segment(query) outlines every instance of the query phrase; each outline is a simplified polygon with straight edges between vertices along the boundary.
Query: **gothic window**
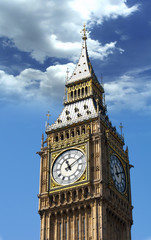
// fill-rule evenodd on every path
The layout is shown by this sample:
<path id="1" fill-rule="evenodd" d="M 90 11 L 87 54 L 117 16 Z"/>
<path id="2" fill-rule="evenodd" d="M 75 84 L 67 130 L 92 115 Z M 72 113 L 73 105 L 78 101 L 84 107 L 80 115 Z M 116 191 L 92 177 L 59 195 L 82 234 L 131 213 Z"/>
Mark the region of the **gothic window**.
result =
<path id="1" fill-rule="evenodd" d="M 85 92 L 87 96 L 88 90 L 87 86 L 86 85 Z"/>
<path id="2" fill-rule="evenodd" d="M 74 94 L 75 100 L 77 96 L 77 91 L 75 89 Z"/>
<path id="3" fill-rule="evenodd" d="M 84 191 L 84 197 L 87 198 L 88 196 L 88 188 L 85 188 Z"/>
<path id="4" fill-rule="evenodd" d="M 85 127 L 82 128 L 82 133 L 85 134 Z"/>
<path id="5" fill-rule="evenodd" d="M 84 96 L 84 88 L 82 88 L 82 96 Z"/>
<path id="6" fill-rule="evenodd" d="M 55 139 L 56 142 L 58 142 L 58 136 L 56 136 Z"/>
<path id="7" fill-rule="evenodd" d="M 69 137 L 69 133 L 67 131 L 66 136 L 67 140 Z"/>
<path id="8" fill-rule="evenodd" d="M 81 130 L 77 129 L 77 135 L 80 135 L 80 131 Z"/>
<path id="9" fill-rule="evenodd" d="M 80 97 L 80 89 L 78 89 L 78 97 Z"/>
<path id="10" fill-rule="evenodd" d="M 63 134 L 61 134 L 61 140 L 65 139 L 64 138 Z"/>
<path id="11" fill-rule="evenodd" d="M 82 197 L 82 191 L 81 188 L 78 192 L 78 196 L 80 200 Z"/>
<path id="12" fill-rule="evenodd" d="M 73 91 L 71 91 L 71 99 L 73 99 Z"/>
<path id="13" fill-rule="evenodd" d="M 74 137 L 74 131 L 71 132 L 71 137 Z"/>
<path id="14" fill-rule="evenodd" d="M 61 196 L 61 203 L 63 204 L 65 200 L 65 196 L 64 192 Z"/>
<path id="15" fill-rule="evenodd" d="M 74 202 L 76 199 L 76 191 L 74 191 L 72 195 L 72 198 Z"/>

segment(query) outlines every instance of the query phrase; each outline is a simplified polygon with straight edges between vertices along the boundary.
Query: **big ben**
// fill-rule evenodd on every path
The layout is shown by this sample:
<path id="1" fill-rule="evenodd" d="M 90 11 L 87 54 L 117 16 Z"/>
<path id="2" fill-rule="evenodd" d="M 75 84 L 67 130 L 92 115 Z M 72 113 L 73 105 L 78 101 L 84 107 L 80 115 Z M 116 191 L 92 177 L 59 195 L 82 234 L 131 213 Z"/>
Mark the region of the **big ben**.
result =
<path id="1" fill-rule="evenodd" d="M 64 105 L 63 109 L 56 121 L 52 124 L 47 126 L 46 131 L 46 139 L 42 136 L 41 152 L 38 152 L 41 158 L 40 169 L 39 206 L 39 212 L 41 220 L 40 240 L 131 240 L 132 212 L 130 178 L 130 166 L 127 147 L 124 151 L 124 140 L 122 136 L 117 133 L 116 129 L 112 124 L 107 114 L 106 106 L 104 100 L 104 89 L 98 80 L 93 70 L 88 54 L 87 46 L 86 42 L 87 38 L 86 29 L 84 25 L 82 36 L 82 48 L 79 60 L 70 78 L 67 78 L 65 87 L 66 91 Z"/>

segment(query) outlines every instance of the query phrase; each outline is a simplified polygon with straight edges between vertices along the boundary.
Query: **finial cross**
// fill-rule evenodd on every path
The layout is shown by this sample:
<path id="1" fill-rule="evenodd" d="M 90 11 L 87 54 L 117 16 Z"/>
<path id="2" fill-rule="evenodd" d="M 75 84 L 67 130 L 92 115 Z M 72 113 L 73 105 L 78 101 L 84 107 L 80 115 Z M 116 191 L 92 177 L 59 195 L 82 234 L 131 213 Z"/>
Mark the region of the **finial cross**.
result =
<path id="1" fill-rule="evenodd" d="M 84 40 L 88 39 L 87 38 L 86 32 L 87 34 L 88 32 L 86 28 L 86 24 L 84 24 L 83 27 L 82 32 L 81 30 L 82 35 L 82 39 Z"/>

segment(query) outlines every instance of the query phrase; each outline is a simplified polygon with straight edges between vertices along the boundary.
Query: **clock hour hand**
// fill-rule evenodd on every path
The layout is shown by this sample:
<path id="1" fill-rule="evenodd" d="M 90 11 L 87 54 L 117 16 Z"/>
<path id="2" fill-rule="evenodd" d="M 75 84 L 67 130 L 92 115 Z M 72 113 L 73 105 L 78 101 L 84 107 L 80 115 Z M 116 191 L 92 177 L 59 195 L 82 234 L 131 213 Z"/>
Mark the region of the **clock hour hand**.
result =
<path id="1" fill-rule="evenodd" d="M 69 160 L 66 160 L 67 168 L 64 169 L 67 171 L 69 170 L 67 169 L 71 170 L 71 166 L 68 161 Z"/>

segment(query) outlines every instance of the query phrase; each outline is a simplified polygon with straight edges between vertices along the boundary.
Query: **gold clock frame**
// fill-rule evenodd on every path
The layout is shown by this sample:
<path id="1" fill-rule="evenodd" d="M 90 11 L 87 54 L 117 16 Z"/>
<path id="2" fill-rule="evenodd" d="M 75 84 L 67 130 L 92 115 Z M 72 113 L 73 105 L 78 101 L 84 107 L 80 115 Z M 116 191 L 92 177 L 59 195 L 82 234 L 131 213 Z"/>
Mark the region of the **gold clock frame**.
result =
<path id="1" fill-rule="evenodd" d="M 50 152 L 50 167 L 49 182 L 49 193 L 51 193 L 55 191 L 58 191 L 73 188 L 81 185 L 85 185 L 89 184 L 90 177 L 89 176 L 89 142 L 87 142 L 71 147 L 69 147 L 62 149 Z M 64 152 L 71 149 L 75 149 L 80 151 L 85 155 L 86 159 L 86 168 L 83 173 L 81 177 L 78 180 L 71 184 L 67 185 L 62 185 L 57 183 L 54 179 L 52 173 L 52 168 L 54 163 L 59 156 Z"/>

